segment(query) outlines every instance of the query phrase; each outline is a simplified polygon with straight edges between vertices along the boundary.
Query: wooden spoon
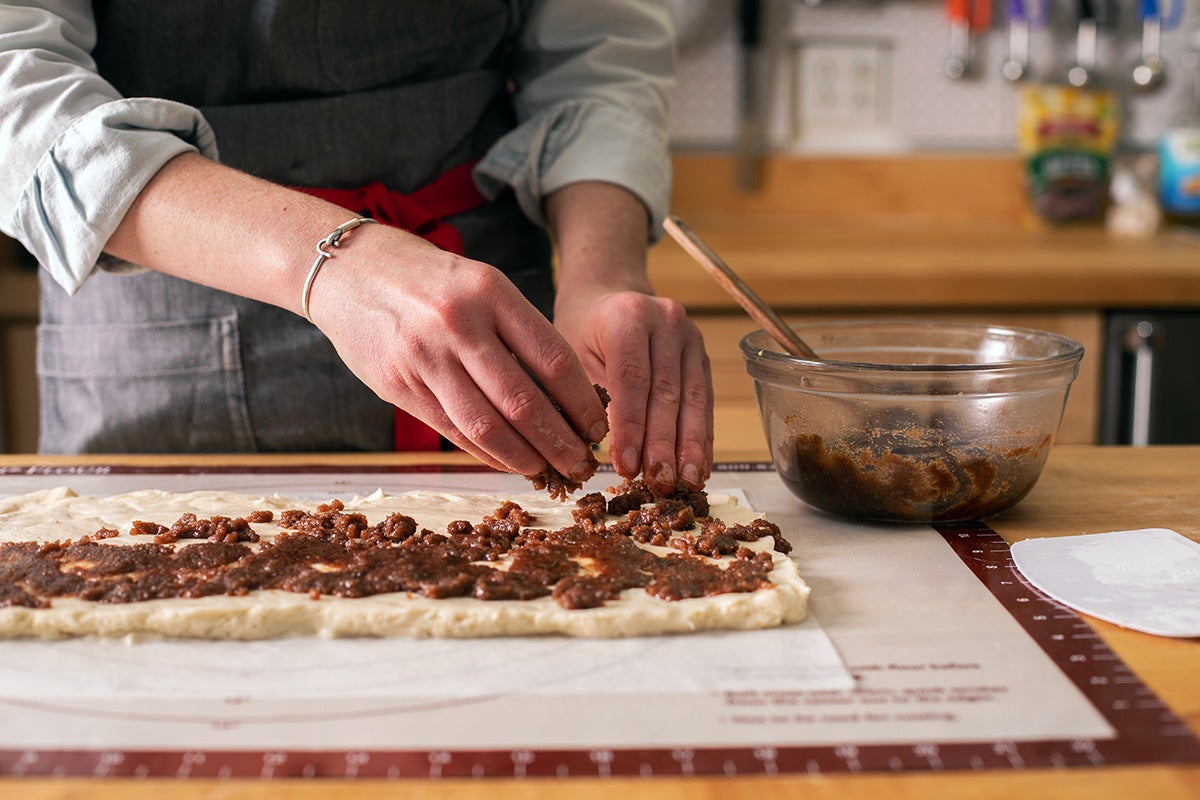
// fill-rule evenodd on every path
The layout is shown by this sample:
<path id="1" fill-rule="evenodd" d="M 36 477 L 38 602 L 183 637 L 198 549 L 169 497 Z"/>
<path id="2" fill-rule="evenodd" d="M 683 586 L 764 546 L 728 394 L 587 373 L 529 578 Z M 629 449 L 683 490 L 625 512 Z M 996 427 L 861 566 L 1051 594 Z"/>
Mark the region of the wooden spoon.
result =
<path id="1" fill-rule="evenodd" d="M 759 324 L 792 356 L 813 361 L 821 360 L 814 350 L 810 347 L 710 248 L 678 217 L 670 214 L 663 223 L 665 229 L 710 275 Z"/>

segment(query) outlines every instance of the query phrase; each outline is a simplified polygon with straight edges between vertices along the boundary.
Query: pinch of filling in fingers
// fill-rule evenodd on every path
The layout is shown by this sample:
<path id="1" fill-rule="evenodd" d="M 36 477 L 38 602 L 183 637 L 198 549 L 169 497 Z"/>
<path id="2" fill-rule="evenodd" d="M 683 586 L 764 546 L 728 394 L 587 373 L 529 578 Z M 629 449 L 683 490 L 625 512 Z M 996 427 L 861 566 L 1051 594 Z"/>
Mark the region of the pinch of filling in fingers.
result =
<path id="1" fill-rule="evenodd" d="M 585 474 L 577 476 L 566 476 L 553 467 L 548 465 L 538 472 L 524 477 L 532 483 L 534 490 L 545 490 L 552 499 L 564 501 L 594 476 L 599 466 L 599 462 L 589 447 L 587 455 Z M 606 389 L 598 384 L 592 384 L 605 410 L 611 401 L 610 396 Z M 556 410 L 561 412 L 561 408 L 551 395 L 550 399 Z M 588 442 L 589 445 L 596 445 L 600 442 Z"/>

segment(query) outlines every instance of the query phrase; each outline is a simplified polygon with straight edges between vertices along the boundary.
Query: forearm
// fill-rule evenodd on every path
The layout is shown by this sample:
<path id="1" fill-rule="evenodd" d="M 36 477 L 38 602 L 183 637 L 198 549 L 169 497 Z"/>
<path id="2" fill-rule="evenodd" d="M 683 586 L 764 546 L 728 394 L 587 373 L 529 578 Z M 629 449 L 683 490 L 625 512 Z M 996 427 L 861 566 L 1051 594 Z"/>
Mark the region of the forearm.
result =
<path id="1" fill-rule="evenodd" d="M 316 258 L 315 244 L 354 214 L 336 205 L 228 168 L 191 152 L 170 160 L 143 189 L 108 242 L 104 251 L 127 261 L 200 284 L 266 302 L 300 313 L 302 289 L 308 269 Z M 348 252 L 359 230 L 344 239 Z"/>
<path id="2" fill-rule="evenodd" d="M 574 292 L 603 289 L 610 292 L 631 291 L 654 294 L 645 268 L 649 225 L 646 209 L 634 195 L 616 185 L 599 182 L 579 182 L 564 187 L 546 198 L 546 212 L 557 247 L 560 268 L 559 287 L 560 297 L 567 298 Z"/>

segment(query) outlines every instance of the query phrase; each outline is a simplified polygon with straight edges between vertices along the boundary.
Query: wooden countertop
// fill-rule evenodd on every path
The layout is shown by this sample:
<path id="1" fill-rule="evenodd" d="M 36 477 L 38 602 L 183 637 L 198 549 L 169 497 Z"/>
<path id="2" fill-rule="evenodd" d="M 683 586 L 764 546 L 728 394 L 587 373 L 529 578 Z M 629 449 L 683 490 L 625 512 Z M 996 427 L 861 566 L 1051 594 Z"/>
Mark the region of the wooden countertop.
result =
<path id="1" fill-rule="evenodd" d="M 1053 308 L 1060 309 L 1172 307 L 1200 307 L 1200 236 L 1168 230 L 1151 239 L 1118 239 L 1094 229 L 1033 230 L 997 223 L 934 224 L 919 222 L 786 221 L 769 217 L 720 217 L 700 213 L 684 220 L 765 300 L 781 311 L 910 307 L 917 308 Z M 666 239 L 650 251 L 651 275 L 657 288 L 693 309 L 736 309 L 716 283 L 674 242 Z"/>
<path id="2" fill-rule="evenodd" d="M 1137 796 L 1166 800 L 1200 797 L 1200 765 L 1178 766 L 1155 765 L 1018 771 L 837 775 L 739 778 L 567 779 L 405 781 L 225 781 L 32 779 L 0 781 L 0 795 L 32 800 L 76 798 L 135 800 L 142 798 L 265 798 L 285 795 L 291 798 L 390 798 L 402 793 L 425 798 L 608 798 L 669 800 L 714 797 L 765 800 L 772 798 L 962 798 L 1073 797 L 1106 800 Z M 1152 526 L 1168 527 L 1200 542 L 1200 447 L 1126 447 L 1059 446 L 1054 449 L 1042 479 L 1027 500 L 988 523 L 1008 540 Z M 1160 638 L 1089 620 L 1102 638 L 1195 732 L 1200 733 L 1200 692 L 1195 681 L 1200 672 L 1200 641 Z M 0 466 L 92 463 L 281 465 L 286 464 L 363 464 L 428 462 L 428 455 L 373 455 L 154 457 L 0 457 Z M 730 461 L 762 459 L 762 450 L 723 449 L 717 458 Z M 446 460 L 463 462 L 463 455 L 449 455 Z M 730 434 L 725 441 L 745 441 Z"/>
<path id="3" fill-rule="evenodd" d="M 907 307 L 1082 308 L 1200 306 L 1200 231 L 1168 227 L 1150 239 L 1110 237 L 1100 223 L 1051 228 L 1031 217 L 1021 181 L 1021 164 L 1015 155 L 932 155 L 895 158 L 768 158 L 759 189 L 748 192 L 737 189 L 736 162 L 727 155 L 680 153 L 676 155 L 672 208 L 766 300 L 784 311 Z M 731 309 L 736 307 L 678 245 L 668 239 L 651 249 L 651 275 L 659 289 L 693 308 Z"/>

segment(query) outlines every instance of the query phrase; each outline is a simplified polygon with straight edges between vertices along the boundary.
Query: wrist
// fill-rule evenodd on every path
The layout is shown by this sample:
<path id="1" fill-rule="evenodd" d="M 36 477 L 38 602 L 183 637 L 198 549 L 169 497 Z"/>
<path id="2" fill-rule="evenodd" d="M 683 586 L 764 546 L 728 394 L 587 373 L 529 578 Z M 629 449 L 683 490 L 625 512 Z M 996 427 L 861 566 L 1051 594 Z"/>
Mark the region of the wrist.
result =
<path id="1" fill-rule="evenodd" d="M 636 197 L 620 187 L 599 182 L 585 182 L 566 186 L 547 198 L 547 215 L 554 236 L 559 265 L 559 291 L 602 291 L 606 293 L 625 291 L 653 293 L 647 272 L 648 222 L 645 208 Z"/>
<path id="2" fill-rule="evenodd" d="M 334 258 L 336 254 L 335 250 L 341 246 L 342 239 L 361 226 L 372 224 L 378 224 L 376 220 L 366 217 L 355 217 L 339 225 L 331 231 L 329 235 L 318 242 L 315 248 L 317 255 L 309 270 L 302 286 L 301 299 L 301 313 L 310 323 L 314 323 L 310 311 L 310 301 L 313 284 L 326 262 Z"/>
<path id="3" fill-rule="evenodd" d="M 558 297 L 593 296 L 632 292 L 649 295 L 655 295 L 653 286 L 644 270 L 624 268 L 590 270 L 578 269 L 569 274 L 565 270 L 561 272 L 557 287 Z"/>

